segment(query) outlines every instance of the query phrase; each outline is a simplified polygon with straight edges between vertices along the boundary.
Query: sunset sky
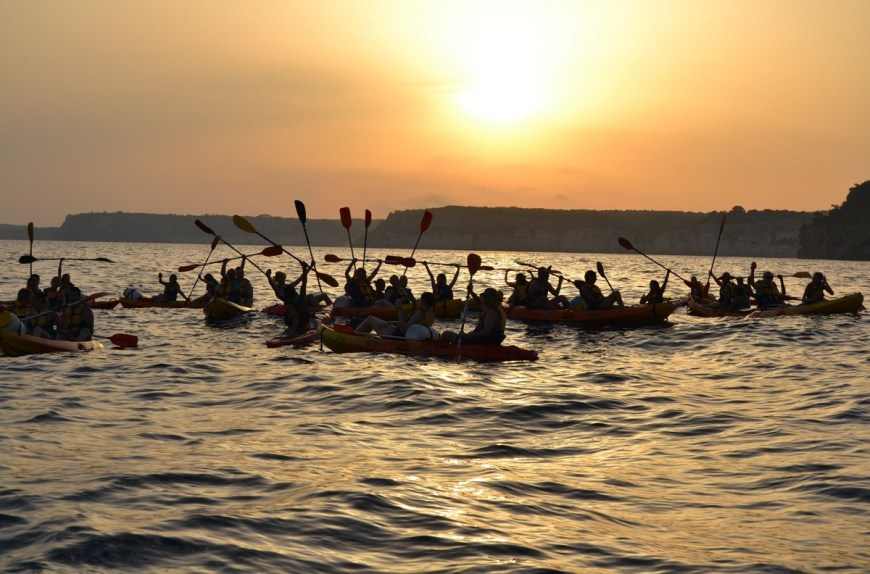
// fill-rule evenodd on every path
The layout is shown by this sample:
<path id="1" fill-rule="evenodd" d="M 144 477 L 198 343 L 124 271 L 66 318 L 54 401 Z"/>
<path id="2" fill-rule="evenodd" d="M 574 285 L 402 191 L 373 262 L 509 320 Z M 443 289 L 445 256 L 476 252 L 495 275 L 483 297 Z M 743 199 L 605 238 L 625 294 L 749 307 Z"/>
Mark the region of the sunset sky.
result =
<path id="1" fill-rule="evenodd" d="M 527 207 L 710 210 L 741 204 L 748 208 L 822 209 L 842 201 L 850 185 L 870 178 L 870 1 L 647 1 L 641 2 L 307 1 L 271 0 L 233 1 L 4 0 L 0 5 L 0 121 L 1 223 L 59 224 L 67 212 L 118 211 L 291 215 L 293 198 L 305 199 L 312 217 L 337 217 L 340 205 L 371 209 L 381 218 L 393 209 L 456 204 Z"/>

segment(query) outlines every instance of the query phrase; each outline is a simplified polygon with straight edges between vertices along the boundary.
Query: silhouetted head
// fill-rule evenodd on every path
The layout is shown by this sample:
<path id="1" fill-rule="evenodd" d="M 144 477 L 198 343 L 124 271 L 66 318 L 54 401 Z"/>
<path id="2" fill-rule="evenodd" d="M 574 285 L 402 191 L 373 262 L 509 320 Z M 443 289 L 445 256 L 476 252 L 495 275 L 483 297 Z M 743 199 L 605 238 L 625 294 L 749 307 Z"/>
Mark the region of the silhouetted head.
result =
<path id="1" fill-rule="evenodd" d="M 500 299 L 498 291 L 493 288 L 487 288 L 481 293 L 480 298 L 482 304 L 488 307 L 493 308 L 498 307 Z"/>
<path id="2" fill-rule="evenodd" d="M 25 288 L 26 289 L 20 289 L 17 294 L 17 298 L 16 299 L 18 303 L 29 303 L 31 300 L 31 291 Z"/>
<path id="3" fill-rule="evenodd" d="M 67 285 L 71 285 L 71 279 L 69 274 L 63 274 L 61 277 L 61 284 L 66 286 Z"/>
<path id="4" fill-rule="evenodd" d="M 408 283 L 408 279 L 407 276 L 403 276 L 399 278 L 399 282 L 401 286 L 406 287 Z"/>
<path id="5" fill-rule="evenodd" d="M 592 270 L 588 270 L 584 275 L 584 279 L 586 283 L 594 284 L 597 280 L 597 276 L 596 272 Z"/>
<path id="6" fill-rule="evenodd" d="M 698 279 L 695 275 L 692 275 L 690 279 L 690 283 L 695 284 L 700 284 L 699 280 Z"/>
<path id="7" fill-rule="evenodd" d="M 375 280 L 375 286 L 376 290 L 381 291 L 385 290 L 386 284 L 386 283 L 383 278 L 379 278 Z"/>
<path id="8" fill-rule="evenodd" d="M 178 279 L 176 274 L 171 274 L 169 278 L 169 282 L 172 283 L 177 283 Z"/>
<path id="9" fill-rule="evenodd" d="M 436 284 L 440 286 L 446 285 L 447 281 L 447 276 L 443 273 L 439 273 L 436 278 Z"/>
<path id="10" fill-rule="evenodd" d="M 549 268 L 543 267 L 539 267 L 537 270 L 537 275 L 538 279 L 543 280 L 548 280 L 550 273 L 550 272 Z"/>
<path id="11" fill-rule="evenodd" d="M 659 282 L 656 280 L 651 280 L 649 283 L 650 290 L 659 290 L 660 288 Z"/>
<path id="12" fill-rule="evenodd" d="M 428 292 L 424 292 L 420 297 L 420 303 L 422 308 L 427 309 L 431 308 L 435 302 L 433 293 Z"/>
<path id="13" fill-rule="evenodd" d="M 27 284 L 28 288 L 33 289 L 38 289 L 40 282 L 40 276 L 37 274 L 32 274 L 28 279 Z"/>
<path id="14" fill-rule="evenodd" d="M 236 277 L 236 269 L 232 268 L 226 271 L 226 278 L 229 280 L 234 280 Z"/>
<path id="15" fill-rule="evenodd" d="M 820 272 L 815 272 L 812 277 L 812 282 L 816 283 L 817 284 L 822 284 L 826 281 L 824 274 Z"/>
<path id="16" fill-rule="evenodd" d="M 53 276 L 51 280 L 50 285 L 55 288 L 59 286 L 61 284 L 61 280 L 57 276 Z"/>
<path id="17" fill-rule="evenodd" d="M 354 272 L 353 277 L 355 281 L 365 281 L 367 276 L 365 270 L 362 268 L 357 268 Z"/>
<path id="18" fill-rule="evenodd" d="M 515 278 L 516 284 L 520 285 L 524 285 L 527 283 L 527 279 L 525 274 L 523 273 L 518 273 Z"/>
<path id="19" fill-rule="evenodd" d="M 733 278 L 730 274 L 729 272 L 724 272 L 721 277 L 721 280 L 726 282 L 730 282 Z"/>
<path id="20" fill-rule="evenodd" d="M 274 281 L 279 284 L 281 284 L 285 283 L 286 279 L 286 274 L 283 272 L 279 271 L 275 273 L 274 277 Z"/>
<path id="21" fill-rule="evenodd" d="M 773 273 L 769 271 L 765 271 L 763 274 L 763 280 L 766 281 L 773 281 L 774 277 Z"/>
<path id="22" fill-rule="evenodd" d="M 394 275 L 396 274 L 390 276 L 389 281 L 390 285 L 391 285 L 395 286 L 399 284 L 399 279 L 398 275 Z"/>

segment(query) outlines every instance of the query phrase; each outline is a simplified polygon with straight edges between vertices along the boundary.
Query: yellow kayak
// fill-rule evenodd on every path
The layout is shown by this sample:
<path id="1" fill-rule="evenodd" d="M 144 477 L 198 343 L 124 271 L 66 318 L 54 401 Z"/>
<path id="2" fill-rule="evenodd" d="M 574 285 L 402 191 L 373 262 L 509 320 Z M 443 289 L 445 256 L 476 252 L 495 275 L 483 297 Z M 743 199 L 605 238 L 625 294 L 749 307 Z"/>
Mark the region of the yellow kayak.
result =
<path id="1" fill-rule="evenodd" d="M 82 352 L 102 349 L 103 345 L 97 341 L 70 341 L 49 339 L 28 335 L 22 335 L 7 331 L 0 331 L 0 347 L 5 355 L 12 356 L 18 356 L 34 354 L 65 352 Z"/>
<path id="2" fill-rule="evenodd" d="M 227 321 L 241 317 L 246 314 L 254 312 L 253 308 L 240 305 L 222 298 L 215 298 L 205 306 L 204 310 L 205 316 L 207 320 L 216 322 Z"/>
<path id="3" fill-rule="evenodd" d="M 793 315 L 849 314 L 850 313 L 858 313 L 863 307 L 863 293 L 852 293 L 841 297 L 810 304 L 803 304 L 786 306 L 756 311 L 749 316 L 759 318 Z"/>

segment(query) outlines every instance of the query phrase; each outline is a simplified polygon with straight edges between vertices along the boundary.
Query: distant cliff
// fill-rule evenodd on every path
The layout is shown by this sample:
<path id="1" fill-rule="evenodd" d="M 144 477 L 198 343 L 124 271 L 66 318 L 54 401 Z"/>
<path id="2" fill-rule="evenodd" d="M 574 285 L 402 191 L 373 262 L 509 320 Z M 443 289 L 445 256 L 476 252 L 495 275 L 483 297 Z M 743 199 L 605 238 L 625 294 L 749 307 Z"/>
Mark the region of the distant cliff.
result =
<path id="1" fill-rule="evenodd" d="M 816 216 L 801 228 L 799 258 L 870 260 L 870 180 L 851 187 L 844 203 Z"/>
<path id="2" fill-rule="evenodd" d="M 431 229 L 423 239 L 422 246 L 429 248 L 447 248 L 483 250 L 519 250 L 575 252 L 622 252 L 616 238 L 623 235 L 647 252 L 663 254 L 710 255 L 715 244 L 722 212 L 699 213 L 664 211 L 611 211 L 457 207 L 447 207 L 432 210 L 434 217 Z M 798 251 L 800 227 L 814 218 L 812 213 L 781 211 L 746 211 L 739 206 L 729 212 L 720 250 L 721 255 L 795 257 Z M 392 212 L 371 236 L 372 244 L 387 247 L 405 247 L 412 244 L 418 232 L 422 210 Z"/>
<path id="3" fill-rule="evenodd" d="M 616 239 L 623 235 L 649 253 L 709 255 L 712 251 L 723 212 L 549 210 L 513 208 L 485 208 L 452 206 L 433 209 L 433 224 L 421 242 L 422 248 L 581 252 L 621 252 Z M 228 215 L 168 215 L 118 212 L 68 215 L 60 228 L 37 228 L 37 240 L 198 243 L 208 243 L 212 238 L 195 227 L 194 220 L 199 218 L 232 243 L 261 242 L 258 238 L 237 229 Z M 801 227 L 821 221 L 814 213 L 782 211 L 747 211 L 737 206 L 729 212 L 720 250 L 721 255 L 795 257 L 799 253 Z M 371 247 L 409 248 L 417 238 L 422 210 L 392 212 L 386 220 L 375 221 L 370 229 L 369 242 Z M 297 219 L 262 215 L 248 218 L 258 230 L 280 243 L 290 245 L 305 244 L 302 229 Z M 347 240 L 345 230 L 338 220 L 308 220 L 309 232 L 314 245 L 345 246 Z M 0 238 L 26 239 L 25 226 L 0 226 Z M 355 221 L 352 228 L 355 243 L 361 243 L 363 221 Z"/>

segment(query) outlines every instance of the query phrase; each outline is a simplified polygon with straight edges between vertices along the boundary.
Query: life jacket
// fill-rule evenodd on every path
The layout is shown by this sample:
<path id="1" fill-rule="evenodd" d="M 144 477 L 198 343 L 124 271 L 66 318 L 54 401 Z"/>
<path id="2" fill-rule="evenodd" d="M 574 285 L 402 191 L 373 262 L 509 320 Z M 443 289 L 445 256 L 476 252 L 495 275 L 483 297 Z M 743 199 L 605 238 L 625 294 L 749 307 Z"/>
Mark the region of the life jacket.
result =
<path id="1" fill-rule="evenodd" d="M 723 282 L 720 288 L 719 303 L 722 305 L 730 305 L 734 296 L 734 285 L 729 281 L 727 282 Z"/>
<path id="2" fill-rule="evenodd" d="M 180 286 L 176 283 L 167 283 L 164 287 L 164 293 L 163 295 L 164 301 L 171 302 L 177 301 L 178 296 L 180 292 Z"/>
<path id="3" fill-rule="evenodd" d="M 59 329 L 62 331 L 76 331 L 85 326 L 85 307 L 82 303 L 78 305 L 71 305 L 63 310 L 59 323 Z"/>
<path id="4" fill-rule="evenodd" d="M 819 302 L 825 300 L 824 291 L 824 286 L 811 282 L 806 288 L 803 297 L 803 303 L 809 304 Z"/>
<path id="5" fill-rule="evenodd" d="M 588 309 L 594 310 L 600 308 L 604 300 L 604 296 L 600 288 L 596 285 L 585 282 L 583 282 L 580 290 L 583 298 L 586 303 Z"/>
<path id="6" fill-rule="evenodd" d="M 780 305 L 782 298 L 778 288 L 773 281 L 763 281 L 755 282 L 755 295 L 758 303 L 760 307 Z"/>
<path id="7" fill-rule="evenodd" d="M 510 305 L 516 306 L 521 305 L 525 305 L 528 299 L 528 283 L 522 284 L 517 283 L 514 287 L 511 295 L 508 301 Z"/>
<path id="8" fill-rule="evenodd" d="M 245 305 L 252 305 L 254 296 L 253 291 L 253 287 L 250 281 L 246 277 L 239 280 L 239 293 L 240 301 Z"/>

